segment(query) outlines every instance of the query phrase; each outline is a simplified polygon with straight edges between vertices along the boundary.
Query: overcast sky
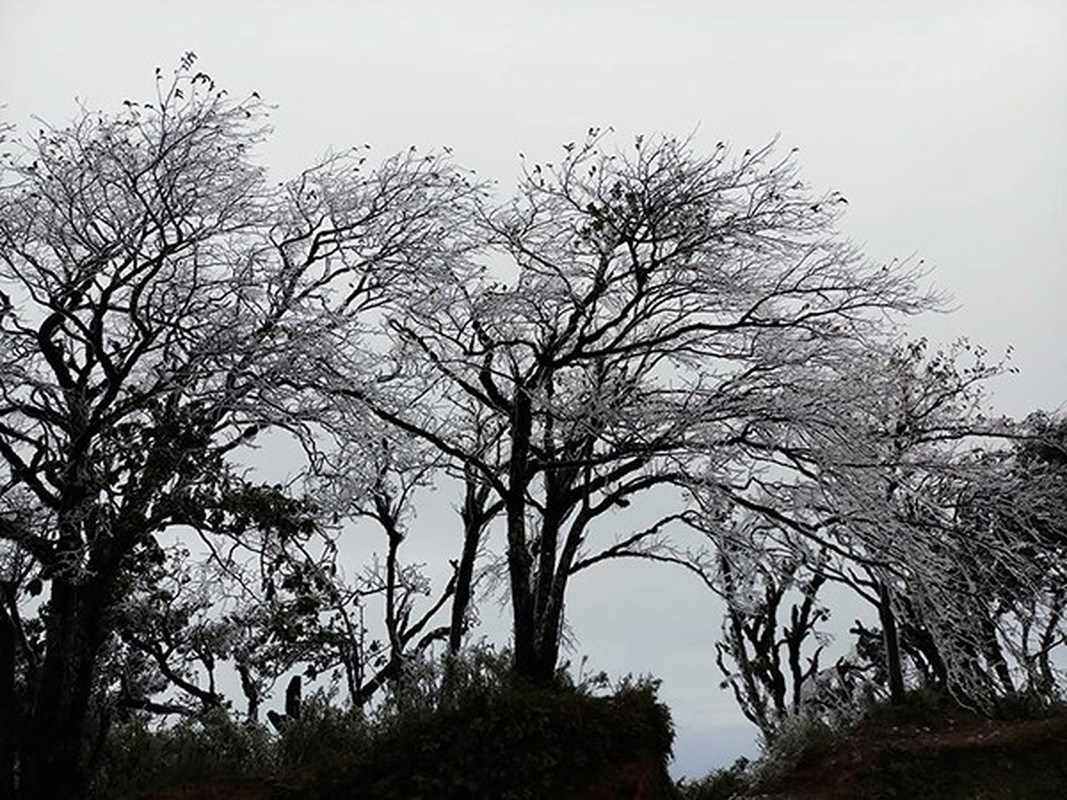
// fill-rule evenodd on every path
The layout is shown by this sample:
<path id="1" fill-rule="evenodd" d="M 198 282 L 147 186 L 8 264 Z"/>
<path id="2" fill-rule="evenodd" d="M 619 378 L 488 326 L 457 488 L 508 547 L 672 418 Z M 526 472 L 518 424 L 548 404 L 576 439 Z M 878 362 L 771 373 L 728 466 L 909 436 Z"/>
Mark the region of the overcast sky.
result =
<path id="1" fill-rule="evenodd" d="M 914 331 L 944 342 L 966 334 L 998 356 L 1011 344 L 1020 374 L 995 384 L 994 410 L 1018 416 L 1067 404 L 1067 271 L 1063 255 L 1067 232 L 1067 6 L 1065 0 L 870 0 L 639 2 L 632 0 L 550 2 L 403 2 L 228 0 L 154 1 L 0 0 L 0 101 L 3 118 L 29 129 L 31 113 L 60 124 L 73 115 L 75 95 L 92 110 L 150 97 L 154 67 L 170 71 L 187 49 L 199 54 L 197 66 L 236 95 L 256 90 L 278 108 L 265 158 L 280 177 L 296 171 L 332 148 L 369 143 L 381 154 L 409 146 L 451 146 L 460 162 L 508 187 L 516 180 L 519 152 L 548 161 L 591 126 L 614 126 L 622 141 L 638 132 L 690 134 L 707 149 L 723 138 L 742 150 L 780 135 L 783 151 L 796 146 L 807 183 L 843 192 L 851 203 L 842 227 L 876 261 L 916 254 L 933 267 L 931 281 L 954 296 L 954 314 L 915 321 Z M 752 734 L 719 686 L 710 646 L 720 624 L 714 605 L 682 576 L 640 564 L 594 570 L 577 583 L 569 608 L 574 632 L 592 667 L 660 675 L 679 730 L 676 771 L 696 774 L 752 749 Z"/>

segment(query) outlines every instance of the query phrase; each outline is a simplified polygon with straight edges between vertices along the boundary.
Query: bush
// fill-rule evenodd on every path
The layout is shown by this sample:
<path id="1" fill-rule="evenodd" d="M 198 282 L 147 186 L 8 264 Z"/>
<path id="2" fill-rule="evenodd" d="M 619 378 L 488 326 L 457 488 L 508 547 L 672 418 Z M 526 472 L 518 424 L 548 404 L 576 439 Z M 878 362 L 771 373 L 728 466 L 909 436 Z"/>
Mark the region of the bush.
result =
<path id="1" fill-rule="evenodd" d="M 172 727 L 150 731 L 146 717 L 138 717 L 114 728 L 109 734 L 103 749 L 93 789 L 96 796 L 107 798 L 132 797 L 146 790 L 219 778 L 251 778 L 270 775 L 277 766 L 276 749 L 268 731 L 261 725 L 235 722 L 221 707 L 195 719 L 185 719 Z"/>
<path id="2" fill-rule="evenodd" d="M 104 748 L 96 786 L 97 797 L 123 800 L 156 790 L 248 779 L 271 779 L 272 796 L 298 797 L 302 800 L 418 798 L 530 798 L 583 797 L 595 788 L 595 797 L 630 796 L 636 779 L 648 799 L 676 796 L 665 767 L 674 737 L 669 711 L 656 699 L 656 681 L 625 679 L 603 697 L 593 693 L 605 685 L 602 678 L 575 681 L 563 674 L 554 686 L 534 688 L 512 681 L 509 655 L 481 647 L 459 657 L 409 663 L 376 712 L 366 719 L 359 709 L 344 710 L 332 704 L 330 695 L 318 691 L 305 699 L 298 717 L 288 719 L 277 736 L 261 725 L 236 723 L 221 709 L 198 720 L 185 720 L 169 728 L 151 730 L 143 717 L 112 729 Z"/>
<path id="3" fill-rule="evenodd" d="M 215 709 L 201 717 L 182 720 L 170 727 L 151 729 L 148 717 L 139 716 L 113 728 L 109 733 L 103 748 L 93 787 L 94 796 L 107 799 L 137 797 L 147 791 L 219 780 L 264 779 L 286 773 L 315 774 L 334 771 L 355 760 L 366 746 L 369 736 L 368 728 L 358 710 L 346 710 L 330 704 L 328 695 L 320 692 L 305 699 L 299 719 L 288 719 L 280 736 L 261 724 L 235 721 L 223 708 Z"/>
<path id="4" fill-rule="evenodd" d="M 1034 692 L 1018 692 L 996 698 L 991 715 L 996 719 L 1006 721 L 1045 719 L 1067 714 L 1067 702 Z"/>
<path id="5" fill-rule="evenodd" d="M 389 684 L 387 693 L 375 716 L 375 723 L 378 728 L 391 728 L 414 720 L 426 718 L 436 713 L 483 703 L 507 690 L 511 683 L 511 654 L 507 651 L 498 651 L 481 643 L 458 655 L 446 654 L 439 659 L 425 658 L 410 661 L 404 664 L 398 677 Z"/>
<path id="6" fill-rule="evenodd" d="M 683 800 L 731 800 L 745 795 L 750 787 L 752 780 L 749 759 L 740 758 L 730 767 L 715 770 L 693 783 L 684 780 L 678 784 L 679 792 Z"/>
<path id="7" fill-rule="evenodd" d="M 784 777 L 804 766 L 812 763 L 838 746 L 849 726 L 845 721 L 832 723 L 820 717 L 798 714 L 786 718 L 782 721 L 773 740 L 767 745 L 752 771 L 752 782 L 754 786 L 765 788 L 772 787 Z"/>
<path id="8" fill-rule="evenodd" d="M 359 708 L 341 708 L 331 702 L 331 694 L 319 691 L 305 698 L 301 705 L 299 717 L 287 720 L 277 741 L 277 763 L 280 770 L 304 773 L 330 773 L 343 768 L 357 759 L 368 747 L 373 731 Z"/>
<path id="9" fill-rule="evenodd" d="M 655 772 L 672 795 L 665 767 L 674 735 L 668 710 L 656 700 L 655 681 L 625 679 L 608 696 L 593 696 L 594 688 L 604 686 L 601 677 L 576 681 L 562 672 L 552 687 L 532 687 L 513 681 L 510 655 L 479 646 L 460 657 L 408 664 L 375 716 L 372 739 L 343 778 L 321 780 L 317 789 L 323 797 L 375 799 L 428 797 L 548 798 L 582 796 L 591 781 L 609 781 L 607 791 L 614 792 L 614 768 L 626 764 Z M 418 754 L 419 770 L 412 769 L 413 754 Z"/>
<path id="10" fill-rule="evenodd" d="M 899 702 L 893 703 L 887 700 L 869 705 L 863 712 L 862 720 L 869 723 L 889 725 L 911 725 L 935 727 L 953 713 L 964 710 L 957 701 L 945 690 L 931 686 L 909 690 Z"/>

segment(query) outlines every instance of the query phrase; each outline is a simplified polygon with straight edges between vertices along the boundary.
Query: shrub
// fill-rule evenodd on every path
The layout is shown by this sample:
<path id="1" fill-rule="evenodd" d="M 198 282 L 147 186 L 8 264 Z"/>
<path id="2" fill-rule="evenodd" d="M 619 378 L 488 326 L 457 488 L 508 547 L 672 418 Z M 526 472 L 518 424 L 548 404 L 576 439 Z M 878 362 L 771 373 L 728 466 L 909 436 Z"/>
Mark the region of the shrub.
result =
<path id="1" fill-rule="evenodd" d="M 439 658 L 414 659 L 404 664 L 398 677 L 390 683 L 384 699 L 375 715 L 375 723 L 380 728 L 390 728 L 443 711 L 484 703 L 507 689 L 511 683 L 511 654 L 507 651 L 498 651 L 485 644 L 479 644 L 458 655 L 446 654 Z"/>
<path id="2" fill-rule="evenodd" d="M 993 706 L 992 715 L 995 719 L 1007 721 L 1045 719 L 1051 717 L 1067 714 L 1067 703 L 1059 699 L 1055 699 L 1043 694 L 1022 691 L 1002 696 L 996 699 Z"/>
<path id="3" fill-rule="evenodd" d="M 820 717 L 797 714 L 784 719 L 780 725 L 773 740 L 767 745 L 752 771 L 753 785 L 759 787 L 772 787 L 785 776 L 829 753 L 837 747 L 849 725 L 844 721 L 833 723 Z"/>
<path id="4" fill-rule="evenodd" d="M 132 797 L 145 790 L 218 778 L 252 778 L 271 774 L 276 766 L 276 750 L 269 732 L 261 725 L 235 722 L 221 707 L 195 719 L 185 719 L 171 727 L 152 731 L 145 717 L 138 717 L 116 727 L 110 732 L 103 749 L 93 789 L 96 796 L 110 798 Z"/>
<path id="5" fill-rule="evenodd" d="M 366 749 L 373 734 L 372 728 L 359 708 L 344 708 L 333 704 L 330 693 L 318 691 L 305 698 L 301 706 L 299 717 L 287 720 L 277 741 L 277 763 L 282 770 L 306 773 L 331 773 L 356 760 Z"/>
<path id="6" fill-rule="evenodd" d="M 892 725 L 913 725 L 934 727 L 952 713 L 963 710 L 959 703 L 945 690 L 937 687 L 927 686 L 908 691 L 901 700 L 895 703 L 884 701 L 870 704 L 863 712 L 862 717 L 863 721 L 879 724 Z"/>
<path id="7" fill-rule="evenodd" d="M 458 657 L 409 663 L 377 712 L 366 718 L 359 709 L 343 709 L 331 704 L 331 695 L 318 691 L 304 700 L 299 716 L 287 719 L 277 736 L 264 726 L 234 722 L 223 710 L 154 731 L 143 717 L 112 729 L 105 745 L 96 785 L 96 796 L 124 800 L 151 791 L 212 782 L 270 778 L 272 796 L 298 797 L 302 800 L 357 797 L 373 800 L 396 798 L 531 798 L 582 797 L 595 788 L 597 797 L 630 796 L 632 780 L 639 780 L 648 799 L 675 796 L 665 768 L 674 735 L 668 710 L 656 698 L 657 682 L 647 679 L 625 679 L 609 694 L 597 696 L 593 690 L 605 688 L 602 677 L 575 681 L 564 675 L 551 687 L 532 687 L 512 681 L 509 655 L 482 646 Z"/>
<path id="8" fill-rule="evenodd" d="M 683 800 L 731 800 L 745 795 L 751 785 L 752 779 L 749 760 L 742 757 L 729 767 L 717 769 L 693 783 L 684 780 L 677 785 Z"/>
<path id="9" fill-rule="evenodd" d="M 503 799 L 581 797 L 594 784 L 614 796 L 625 777 L 616 773 L 623 765 L 656 775 L 664 794 L 649 797 L 674 795 L 665 768 L 674 734 L 668 710 L 655 699 L 655 681 L 624 679 L 610 696 L 594 696 L 587 682 L 561 679 L 552 687 L 533 687 L 512 681 L 508 655 L 481 648 L 456 660 L 421 664 L 393 688 L 377 717 L 373 739 L 344 778 L 319 782 L 318 790 L 324 798 L 365 798 L 369 800 L 421 797 L 448 798 L 491 797 Z"/>

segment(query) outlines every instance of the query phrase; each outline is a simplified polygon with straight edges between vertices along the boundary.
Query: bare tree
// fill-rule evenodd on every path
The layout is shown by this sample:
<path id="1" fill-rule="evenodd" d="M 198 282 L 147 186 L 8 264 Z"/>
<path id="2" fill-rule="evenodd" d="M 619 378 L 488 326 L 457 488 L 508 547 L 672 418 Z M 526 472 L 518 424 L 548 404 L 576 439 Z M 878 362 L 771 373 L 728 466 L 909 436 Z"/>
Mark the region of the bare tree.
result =
<path id="1" fill-rule="evenodd" d="M 203 537 L 285 532 L 287 506 L 243 479 L 229 458 L 267 427 L 288 430 L 314 456 L 320 405 L 303 388 L 301 368 L 356 336 L 360 319 L 377 308 L 383 285 L 396 285 L 413 269 L 427 269 L 447 252 L 455 228 L 447 220 L 472 190 L 465 177 L 439 158 L 406 153 L 369 169 L 358 152 L 334 156 L 280 187 L 270 188 L 248 152 L 265 136 L 265 107 L 256 95 L 232 102 L 203 73 L 194 73 L 191 53 L 170 82 L 157 72 L 157 97 L 143 104 L 128 101 L 118 116 L 83 110 L 68 128 L 44 128 L 16 152 L 3 177 L 0 199 L 0 496 L 29 495 L 41 521 L 32 528 L 4 525 L 1 535 L 36 565 L 20 593 L 36 582 L 46 585 L 45 631 L 21 753 L 20 790 L 25 797 L 78 797 L 86 786 L 82 742 L 101 649 L 114 627 L 114 610 L 144 561 L 153 559 L 159 533 L 176 525 L 189 526 Z"/>
<path id="2" fill-rule="evenodd" d="M 744 715 L 759 728 L 765 742 L 772 742 L 783 720 L 814 707 L 811 687 L 820 673 L 820 660 L 828 639 L 819 626 L 829 618 L 829 610 L 818 601 L 818 593 L 828 578 L 820 571 L 827 554 L 805 551 L 802 544 L 777 557 L 760 541 L 765 525 L 757 518 L 749 518 L 749 525 L 741 525 L 719 541 L 719 565 L 714 586 L 728 602 L 721 641 L 716 644 L 716 662 Z M 786 621 L 779 617 L 789 601 Z"/>
<path id="3" fill-rule="evenodd" d="M 929 353 L 923 339 L 856 361 L 847 418 L 853 430 L 848 442 L 823 446 L 818 471 L 794 487 L 796 513 L 790 515 L 789 531 L 799 531 L 827 543 L 832 556 L 821 569 L 829 579 L 847 585 L 877 611 L 882 641 L 879 651 L 891 698 L 899 702 L 907 686 L 906 663 L 911 658 L 914 679 L 934 679 L 963 702 L 988 707 L 996 696 L 1016 690 L 1008 651 L 1014 647 L 1013 619 L 996 610 L 997 598 L 1014 595 L 1039 598 L 1041 581 L 1028 554 L 1036 547 L 1037 530 L 1034 525 L 968 525 L 968 507 L 974 508 L 975 498 L 1004 498 L 993 487 L 1006 484 L 1003 442 L 1021 434 L 1009 421 L 983 417 L 983 383 L 1007 370 L 1004 364 L 987 364 L 984 351 L 963 341 L 946 350 Z"/>
<path id="4" fill-rule="evenodd" d="M 337 518 L 366 523 L 384 537 L 384 552 L 373 556 L 370 564 L 346 579 L 342 564 L 330 571 L 334 579 L 326 627 L 332 626 L 341 634 L 332 638 L 345 646 L 338 659 L 344 670 L 351 700 L 362 706 L 391 681 L 399 678 L 406 664 L 436 642 L 452 636 L 451 624 L 439 619 L 458 594 L 459 568 L 455 566 L 450 580 L 435 591 L 419 565 L 406 563 L 402 551 L 418 494 L 430 488 L 443 466 L 440 457 L 422 442 L 379 422 L 377 426 L 361 423 L 353 429 L 345 413 L 331 423 L 331 430 L 341 439 L 316 468 L 313 480 L 321 507 Z M 373 604 L 379 606 L 383 631 L 381 637 L 370 637 L 363 613 Z M 472 578 L 469 573 L 466 579 L 468 600 Z"/>
<path id="5" fill-rule="evenodd" d="M 387 421 L 428 441 L 501 503 L 514 629 L 515 665 L 519 676 L 542 682 L 552 679 L 559 655 L 567 583 L 576 572 L 610 557 L 655 553 L 685 520 L 685 490 L 698 485 L 727 497 L 745 495 L 773 464 L 792 471 L 805 457 L 793 444 L 819 429 L 836 430 L 841 410 L 806 387 L 834 381 L 848 361 L 883 335 L 885 313 L 919 311 L 932 301 L 915 290 L 915 271 L 871 265 L 832 232 L 840 196 L 815 196 L 799 181 L 790 158 L 775 160 L 771 147 L 732 158 L 722 146 L 709 156 L 696 155 L 686 142 L 637 140 L 631 152 L 603 152 L 603 136 L 594 130 L 584 145 L 568 145 L 561 163 L 527 169 L 513 203 L 483 209 L 480 226 L 498 262 L 506 257 L 512 277 L 466 269 L 419 295 L 388 321 L 399 357 L 393 381 L 420 381 L 419 413 L 432 406 L 434 425 L 408 412 L 413 403 L 362 388 L 348 393 Z M 640 496 L 656 497 L 656 520 L 633 528 L 616 513 Z M 498 430 L 503 445 L 487 449 L 472 433 L 472 406 Z"/>

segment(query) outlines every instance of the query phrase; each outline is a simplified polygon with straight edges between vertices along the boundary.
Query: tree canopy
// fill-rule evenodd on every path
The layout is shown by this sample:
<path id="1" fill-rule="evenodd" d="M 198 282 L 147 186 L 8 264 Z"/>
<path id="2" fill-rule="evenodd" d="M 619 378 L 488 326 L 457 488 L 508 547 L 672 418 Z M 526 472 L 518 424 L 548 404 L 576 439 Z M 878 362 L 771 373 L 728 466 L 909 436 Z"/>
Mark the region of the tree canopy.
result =
<path id="1" fill-rule="evenodd" d="M 157 73 L 156 97 L 110 114 L 82 109 L 73 123 L 16 139 L 0 180 L 0 690 L 15 711 L 1 723 L 4 785 L 26 797 L 84 795 L 93 764 L 88 741 L 130 713 L 200 715 L 229 704 L 217 670 L 236 672 L 250 721 L 282 676 L 336 674 L 357 706 L 396 681 L 437 641 L 459 654 L 475 621 L 482 575 L 503 575 L 512 612 L 512 671 L 518 680 L 550 685 L 559 667 L 571 578 L 618 557 L 668 562 L 695 575 L 728 602 L 719 661 L 744 710 L 770 737 L 819 677 L 820 588 L 837 582 L 872 604 L 881 629 L 856 629 L 865 652 L 854 666 L 896 697 L 908 681 L 931 680 L 977 706 L 1020 688 L 1052 698 L 1062 685 L 1051 654 L 1064 644 L 1064 421 L 1039 414 L 1020 424 L 984 416 L 982 384 L 1005 369 L 965 342 L 942 352 L 904 338 L 902 319 L 938 306 L 917 262 L 872 263 L 835 228 L 845 197 L 813 191 L 774 144 L 738 154 L 723 144 L 702 155 L 689 140 L 641 136 L 624 147 L 596 128 L 551 163 L 525 163 L 515 194 L 502 198 L 442 153 L 406 152 L 376 160 L 364 147 L 329 155 L 292 179 L 273 184 L 253 154 L 268 132 L 268 108 L 257 95 L 232 100 L 187 56 L 171 79 Z M 404 556 L 411 515 L 425 490 L 455 493 L 455 558 L 439 586 Z M 266 442 L 293 460 L 290 483 L 270 483 L 249 462 L 253 446 Z M 368 564 L 345 563 L 345 536 L 378 536 L 381 557 Z M 776 614 L 796 598 L 782 637 Z"/>

